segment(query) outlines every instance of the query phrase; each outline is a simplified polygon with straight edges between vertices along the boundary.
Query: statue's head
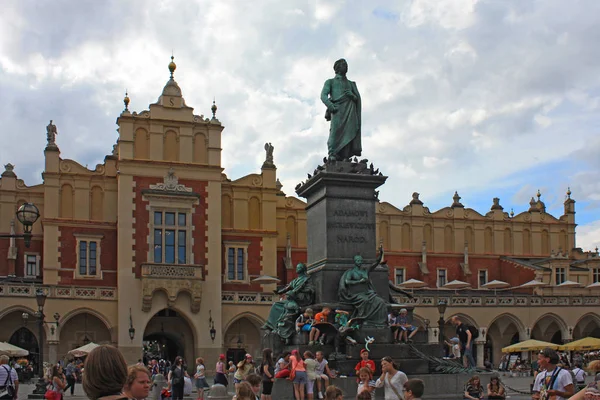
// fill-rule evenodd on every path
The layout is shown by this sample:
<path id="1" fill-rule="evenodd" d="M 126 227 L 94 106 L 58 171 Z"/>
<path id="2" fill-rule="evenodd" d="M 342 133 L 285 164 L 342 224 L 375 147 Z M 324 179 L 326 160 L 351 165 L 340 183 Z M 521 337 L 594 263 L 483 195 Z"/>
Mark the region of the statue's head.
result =
<path id="1" fill-rule="evenodd" d="M 348 71 L 348 65 L 345 59 L 344 60 L 343 58 L 336 61 L 333 68 L 336 74 L 345 75 Z"/>
<path id="2" fill-rule="evenodd" d="M 305 264 L 303 263 L 299 263 L 298 265 L 297 263 L 296 271 L 298 274 L 302 274 L 307 272 L 307 268 Z"/>
<path id="3" fill-rule="evenodd" d="M 363 261 L 363 259 L 361 255 L 355 255 L 354 257 L 354 261 L 355 265 L 360 267 L 362 265 Z"/>

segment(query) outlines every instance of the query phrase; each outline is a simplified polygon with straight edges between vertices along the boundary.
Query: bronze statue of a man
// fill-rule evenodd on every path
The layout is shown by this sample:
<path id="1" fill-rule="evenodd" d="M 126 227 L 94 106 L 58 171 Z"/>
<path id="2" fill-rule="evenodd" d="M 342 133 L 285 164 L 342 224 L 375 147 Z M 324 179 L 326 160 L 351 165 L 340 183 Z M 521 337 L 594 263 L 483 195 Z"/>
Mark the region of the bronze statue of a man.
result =
<path id="1" fill-rule="evenodd" d="M 326 120 L 331 121 L 330 132 L 328 142 L 328 155 L 330 160 L 345 160 L 355 156 L 360 156 L 362 151 L 361 138 L 361 99 L 355 82 L 348 80 L 346 76 L 348 69 L 348 65 L 345 59 L 339 59 L 334 65 L 335 77 L 326 81 L 321 93 L 321 100 L 328 107 L 325 116 Z"/>

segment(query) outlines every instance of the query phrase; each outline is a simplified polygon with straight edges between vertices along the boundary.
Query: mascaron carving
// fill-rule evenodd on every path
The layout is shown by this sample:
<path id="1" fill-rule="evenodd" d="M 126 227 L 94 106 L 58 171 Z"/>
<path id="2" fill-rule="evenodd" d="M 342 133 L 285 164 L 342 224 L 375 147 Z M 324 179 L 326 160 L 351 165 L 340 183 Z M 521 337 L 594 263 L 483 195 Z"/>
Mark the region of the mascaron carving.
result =
<path id="1" fill-rule="evenodd" d="M 174 172 L 172 167 L 168 172 L 168 173 L 164 178 L 164 183 L 159 183 L 155 185 L 150 185 L 150 189 L 153 190 L 163 191 L 170 192 L 178 192 L 191 193 L 193 188 L 188 188 L 184 185 L 178 183 L 178 179 Z"/>

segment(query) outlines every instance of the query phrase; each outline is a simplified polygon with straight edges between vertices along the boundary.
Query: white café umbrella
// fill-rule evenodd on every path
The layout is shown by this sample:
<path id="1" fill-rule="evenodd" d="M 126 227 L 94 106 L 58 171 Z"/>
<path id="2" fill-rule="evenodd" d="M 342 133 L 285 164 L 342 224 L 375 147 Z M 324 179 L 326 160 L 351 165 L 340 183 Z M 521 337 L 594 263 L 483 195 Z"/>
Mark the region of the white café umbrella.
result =
<path id="1" fill-rule="evenodd" d="M 78 348 L 72 350 L 67 353 L 71 355 L 76 358 L 86 356 L 93 350 L 99 346 L 98 344 L 91 342 L 87 344 Z"/>
<path id="2" fill-rule="evenodd" d="M 499 289 L 510 287 L 510 284 L 506 282 L 498 280 L 493 280 L 481 286 L 482 288 L 489 289 L 493 289 L 494 290 L 494 294 L 496 294 L 496 290 Z"/>
<path id="3" fill-rule="evenodd" d="M 410 279 L 396 286 L 403 288 L 410 289 L 422 288 L 427 286 L 427 283 L 424 282 L 413 278 Z"/>
<path id="4" fill-rule="evenodd" d="M 6 342 L 0 342 L 0 355 L 6 355 L 10 357 L 21 357 L 28 356 L 29 352 L 26 350 Z"/>
<path id="5" fill-rule="evenodd" d="M 277 278 L 272 276 L 266 275 L 262 275 L 252 279 L 252 282 L 260 283 L 262 284 L 266 284 L 279 283 L 280 281 L 281 280 Z"/>
<path id="6" fill-rule="evenodd" d="M 581 283 L 568 280 L 565 281 L 557 286 L 557 287 L 564 288 L 571 288 L 580 287 L 582 286 Z"/>
<path id="7" fill-rule="evenodd" d="M 596 282 L 587 286 L 585 287 L 588 289 L 600 289 L 600 282 Z"/>
<path id="8" fill-rule="evenodd" d="M 537 280 L 533 280 L 519 286 L 517 287 L 520 288 L 534 288 L 541 287 L 549 285 L 548 284 Z"/>
<path id="9" fill-rule="evenodd" d="M 454 280 L 450 282 L 449 282 L 442 286 L 443 288 L 448 289 L 457 290 L 466 288 L 472 286 L 468 283 L 463 281 L 458 280 Z"/>

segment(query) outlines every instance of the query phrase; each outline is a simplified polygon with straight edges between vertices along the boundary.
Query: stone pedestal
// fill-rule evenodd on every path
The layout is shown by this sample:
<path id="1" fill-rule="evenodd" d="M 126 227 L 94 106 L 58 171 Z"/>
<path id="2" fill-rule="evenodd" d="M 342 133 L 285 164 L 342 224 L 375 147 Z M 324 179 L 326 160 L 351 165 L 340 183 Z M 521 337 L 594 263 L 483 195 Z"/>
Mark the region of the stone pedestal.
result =
<path id="1" fill-rule="evenodd" d="M 331 161 L 317 169 L 311 178 L 296 189 L 298 195 L 307 199 L 307 229 L 308 233 L 307 250 L 308 270 L 316 287 L 316 304 L 335 304 L 338 300 L 338 288 L 340 279 L 343 273 L 354 265 L 353 258 L 357 254 L 362 256 L 366 265 L 375 262 L 377 245 L 376 238 L 376 205 L 378 201 L 376 189 L 386 181 L 387 177 L 380 174 L 365 162 L 351 162 Z M 379 267 L 369 275 L 377 293 L 387 301 L 389 300 L 388 271 L 386 267 Z"/>

